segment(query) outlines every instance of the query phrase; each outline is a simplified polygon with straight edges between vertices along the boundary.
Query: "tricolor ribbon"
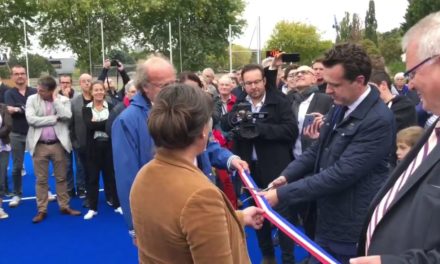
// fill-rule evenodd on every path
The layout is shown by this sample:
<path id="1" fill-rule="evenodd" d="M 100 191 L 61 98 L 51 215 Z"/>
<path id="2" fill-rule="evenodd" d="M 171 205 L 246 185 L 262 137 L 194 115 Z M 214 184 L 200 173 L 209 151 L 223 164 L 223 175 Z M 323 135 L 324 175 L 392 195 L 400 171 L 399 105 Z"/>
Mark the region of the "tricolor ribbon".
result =
<path id="1" fill-rule="evenodd" d="M 264 209 L 264 217 L 273 224 L 278 227 L 280 231 L 284 233 L 307 251 L 318 260 L 322 263 L 327 264 L 341 264 L 331 256 L 309 238 L 298 229 L 290 223 L 280 215 L 270 206 L 265 198 L 256 194 L 258 189 L 254 181 L 250 175 L 246 172 L 239 172 L 240 177 L 242 181 L 248 189 L 258 207 Z"/>

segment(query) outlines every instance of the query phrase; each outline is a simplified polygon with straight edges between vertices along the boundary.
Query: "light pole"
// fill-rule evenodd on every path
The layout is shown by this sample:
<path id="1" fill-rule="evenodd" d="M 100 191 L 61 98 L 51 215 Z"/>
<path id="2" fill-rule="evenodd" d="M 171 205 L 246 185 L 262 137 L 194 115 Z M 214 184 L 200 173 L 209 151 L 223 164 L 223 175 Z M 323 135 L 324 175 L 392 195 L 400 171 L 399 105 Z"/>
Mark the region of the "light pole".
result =
<path id="1" fill-rule="evenodd" d="M 233 25 L 229 24 L 229 37 L 228 35 L 229 43 L 229 67 L 230 65 L 229 69 L 229 72 L 232 73 L 232 26 Z"/>
<path id="2" fill-rule="evenodd" d="M 171 64 L 173 64 L 173 60 L 172 45 L 172 37 L 171 26 L 171 22 L 169 22 L 169 46 L 170 56 L 170 60 Z"/>
<path id="3" fill-rule="evenodd" d="M 27 74 L 29 77 L 29 66 L 28 55 L 27 38 L 26 24 L 26 20 L 24 19 L 23 18 L 24 32 L 24 37 L 25 53 L 25 58 L 26 64 Z M 30 78 L 28 78 L 28 87 L 30 84 Z"/>
<path id="4" fill-rule="evenodd" d="M 99 20 L 101 24 L 101 36 L 102 52 L 102 63 L 104 66 L 105 58 L 104 42 L 104 34 L 103 25 L 103 21 L 104 20 L 100 19 Z"/>

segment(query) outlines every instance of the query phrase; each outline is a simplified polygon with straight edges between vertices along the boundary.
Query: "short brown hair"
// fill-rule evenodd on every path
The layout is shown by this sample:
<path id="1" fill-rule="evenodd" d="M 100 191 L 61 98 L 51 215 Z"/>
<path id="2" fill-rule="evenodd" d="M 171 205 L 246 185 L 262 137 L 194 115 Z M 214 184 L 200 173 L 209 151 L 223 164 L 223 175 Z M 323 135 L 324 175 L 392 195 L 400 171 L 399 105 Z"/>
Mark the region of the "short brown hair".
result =
<path id="1" fill-rule="evenodd" d="M 403 143 L 411 147 L 413 147 L 418 141 L 422 135 L 424 131 L 424 129 L 418 126 L 413 126 L 400 130 L 397 134 L 396 139 L 397 143 Z"/>
<path id="2" fill-rule="evenodd" d="M 364 76 L 364 86 L 368 83 L 371 75 L 372 67 L 371 61 L 365 50 L 360 46 L 356 44 L 350 43 L 341 43 L 343 44 L 338 44 L 325 53 L 325 56 L 323 62 L 324 67 L 329 68 L 339 64 L 344 68 L 344 78 L 352 82 L 356 79 L 356 77 L 361 75 Z"/>
<path id="3" fill-rule="evenodd" d="M 153 107 L 148 120 L 148 127 L 151 135 L 157 147 L 163 147 L 169 149 L 182 149 L 187 147 L 192 144 L 202 131 L 204 127 L 210 119 L 213 111 L 213 104 L 210 96 L 200 89 L 187 85 L 178 83 L 164 87 L 157 96 L 154 102 Z"/>

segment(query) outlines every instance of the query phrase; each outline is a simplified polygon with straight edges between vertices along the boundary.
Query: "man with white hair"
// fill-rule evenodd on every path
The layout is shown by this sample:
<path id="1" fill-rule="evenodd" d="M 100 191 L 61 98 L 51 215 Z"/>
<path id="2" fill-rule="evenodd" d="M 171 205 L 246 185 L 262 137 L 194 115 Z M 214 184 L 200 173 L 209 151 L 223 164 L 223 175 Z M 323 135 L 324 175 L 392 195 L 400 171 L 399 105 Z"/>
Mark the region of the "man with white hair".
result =
<path id="1" fill-rule="evenodd" d="M 399 72 L 395 74 L 394 79 L 394 83 L 392 87 L 392 93 L 396 95 L 399 95 L 406 96 L 412 101 L 414 105 L 417 105 L 420 101 L 420 99 L 415 91 L 409 88 L 408 84 L 406 84 L 406 79 L 403 72 Z"/>
<path id="2" fill-rule="evenodd" d="M 136 77 L 136 87 L 138 91 L 132 98 L 130 105 L 117 117 L 113 123 L 111 130 L 115 175 L 118 194 L 126 223 L 129 229 L 129 233 L 133 238 L 136 243 L 130 209 L 129 196 L 130 190 L 138 171 L 147 163 L 152 159 L 155 153 L 155 146 L 147 127 L 148 117 L 157 94 L 166 86 L 176 82 L 176 75 L 175 70 L 171 63 L 165 58 L 160 56 L 152 56 L 138 66 Z M 233 168 L 239 170 L 248 169 L 247 163 L 220 146 L 217 142 L 209 140 L 205 152 L 198 156 L 195 162 L 205 175 L 213 181 L 212 166 L 222 168 Z"/>
<path id="3" fill-rule="evenodd" d="M 396 263 L 440 263 L 440 145 L 436 143 L 440 140 L 440 124 L 437 120 L 425 133 L 419 141 L 391 174 L 383 187 L 372 201 L 358 246 L 358 254 L 365 257 L 353 259 L 349 262 L 355 264 Z M 440 12 L 436 12 L 422 19 L 405 34 L 402 41 L 402 47 L 406 54 L 406 65 L 407 71 L 405 75 L 409 80 L 411 86 L 415 87 L 421 97 L 423 108 L 436 115 L 440 115 L 440 46 L 435 44 L 440 42 Z"/>

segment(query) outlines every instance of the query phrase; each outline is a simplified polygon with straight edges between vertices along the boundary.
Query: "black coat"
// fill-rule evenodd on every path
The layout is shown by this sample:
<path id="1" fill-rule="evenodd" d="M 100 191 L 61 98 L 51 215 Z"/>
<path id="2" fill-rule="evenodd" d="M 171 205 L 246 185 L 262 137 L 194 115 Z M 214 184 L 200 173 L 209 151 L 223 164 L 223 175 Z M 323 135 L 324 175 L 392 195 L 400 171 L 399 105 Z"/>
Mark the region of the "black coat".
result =
<path id="1" fill-rule="evenodd" d="M 440 263 L 440 144 L 437 144 L 429 155 L 414 172 L 403 186 L 376 227 L 370 243 L 368 255 L 381 255 L 382 263 L 398 264 L 403 263 Z M 359 242 L 358 253 L 361 256 L 365 255 L 365 234 L 373 212 L 384 196 L 410 164 L 429 137 L 433 130 L 432 126 L 423 136 L 393 172 L 384 186 L 373 200 L 370 206 Z"/>
<path id="2" fill-rule="evenodd" d="M 316 112 L 324 115 L 327 114 L 333 103 L 333 101 L 331 97 L 326 94 L 321 93 L 317 91 L 314 95 L 306 112 L 308 114 Z M 302 150 L 303 152 L 312 145 L 312 143 L 316 141 L 316 140 L 305 137 L 302 133 L 302 131 L 298 131 L 301 138 L 301 142 Z M 291 105 L 292 105 L 295 99 L 293 95 L 292 91 L 287 94 L 287 98 L 289 101 Z M 295 116 L 297 116 L 297 113 L 294 113 Z M 292 106 L 292 111 L 294 111 L 293 107 Z"/>
<path id="3" fill-rule="evenodd" d="M 88 159 L 93 159 L 97 157 L 94 155 L 100 154 L 105 155 L 105 153 L 96 153 L 95 142 L 93 138 L 95 131 L 107 132 L 106 131 L 106 126 L 108 119 L 96 122 L 92 121 L 93 116 L 92 112 L 92 108 L 85 106 L 83 106 L 82 110 L 82 114 L 86 129 L 86 140 L 87 142 L 86 151 Z M 112 104 L 108 103 L 108 106 L 109 116 L 113 108 Z M 109 137 L 108 143 L 111 147 L 111 143 L 110 136 L 112 135 L 108 135 Z"/>
<path id="4" fill-rule="evenodd" d="M 282 173 L 290 183 L 277 189 L 277 194 L 280 201 L 286 201 L 295 204 L 316 199 L 318 212 L 316 236 L 338 242 L 357 243 L 369 204 L 388 176 L 388 158 L 395 136 L 394 118 L 391 112 L 380 98 L 378 90 L 372 89 L 368 95 L 355 110 L 333 129 L 332 117 L 336 107 L 331 109 L 321 131 L 319 141 L 313 145 L 297 159 L 290 164 Z M 314 175 L 303 178 L 311 173 Z"/>
<path id="5" fill-rule="evenodd" d="M 414 104 L 408 97 L 404 96 L 396 95 L 391 101 L 391 109 L 394 115 L 396 122 L 396 130 L 397 132 L 403 129 L 408 127 L 417 125 L 417 117 L 416 110 Z"/>
<path id="6" fill-rule="evenodd" d="M 11 116 L 8 111 L 6 105 L 2 103 L 0 103 L 0 113 L 2 120 L 2 124 L 0 128 L 0 139 L 2 140 L 3 144 L 9 144 L 10 142 L 9 135 L 12 129 L 12 120 Z"/>
<path id="7" fill-rule="evenodd" d="M 234 145 L 233 152 L 249 163 L 251 163 L 253 147 L 254 145 L 257 155 L 259 164 L 261 169 L 261 173 L 265 178 L 262 184 L 266 186 L 274 179 L 279 176 L 280 172 L 287 166 L 292 159 L 292 147 L 298 135 L 298 129 L 291 110 L 290 105 L 286 98 L 279 92 L 273 89 L 269 89 L 266 93 L 266 98 L 260 112 L 268 112 L 267 118 L 261 120 L 257 120 L 256 127 L 259 132 L 259 136 L 253 139 L 246 139 L 236 135 L 233 136 Z M 238 99 L 231 112 L 223 116 L 221 120 L 221 126 L 224 131 L 230 131 L 232 127 L 229 120 L 236 114 L 237 104 L 241 102 L 245 102 L 246 95 L 244 92 Z"/>

